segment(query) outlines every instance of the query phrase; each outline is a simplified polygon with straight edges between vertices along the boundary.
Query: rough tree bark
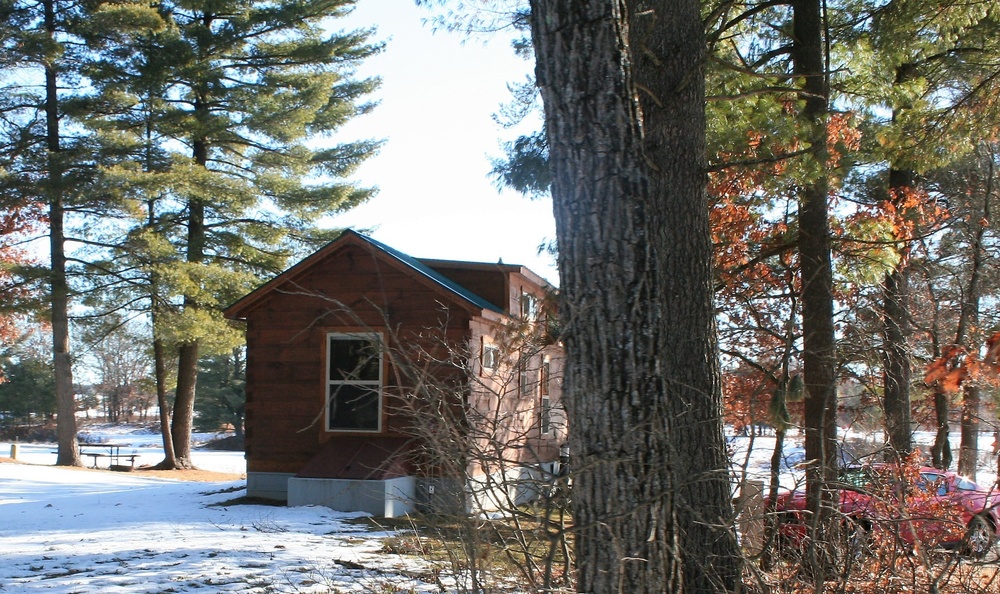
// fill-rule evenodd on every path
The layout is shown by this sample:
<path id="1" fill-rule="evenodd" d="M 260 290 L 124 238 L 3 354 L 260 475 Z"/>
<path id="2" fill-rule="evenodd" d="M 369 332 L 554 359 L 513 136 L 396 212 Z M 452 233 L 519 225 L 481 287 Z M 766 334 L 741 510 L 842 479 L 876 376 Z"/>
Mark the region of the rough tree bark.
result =
<path id="1" fill-rule="evenodd" d="M 901 238 L 900 261 L 893 270 L 886 274 L 883 284 L 883 326 L 884 340 L 883 363 L 883 405 L 886 429 L 890 450 L 889 454 L 895 461 L 906 457 L 912 452 L 912 437 L 909 393 L 911 377 L 910 355 L 908 345 L 910 330 L 909 306 L 910 302 L 908 265 L 910 252 L 910 238 Z M 915 172 L 895 168 L 889 171 L 890 200 L 900 204 L 915 188 Z"/>
<path id="2" fill-rule="evenodd" d="M 697 2 L 679 3 L 630 1 L 629 5 L 631 54 L 642 119 L 643 155 L 649 166 L 647 173 L 651 238 L 659 253 L 656 259 L 661 314 L 658 352 L 669 411 L 676 483 L 676 502 L 682 538 L 684 588 L 686 592 L 732 591 L 739 577 L 738 547 L 733 535 L 728 462 L 722 432 L 722 390 L 717 354 L 716 310 L 713 298 L 712 249 L 705 170 L 704 33 Z"/>
<path id="3" fill-rule="evenodd" d="M 571 430 L 577 582 L 579 592 L 721 592 L 734 590 L 739 573 L 738 554 L 727 524 L 732 513 L 727 488 L 719 405 L 720 394 L 711 292 L 709 227 L 704 168 L 704 45 L 698 1 L 647 2 L 630 17 L 628 3 L 605 0 L 532 0 L 531 22 L 551 160 L 566 357 L 564 394 Z"/>
<path id="4" fill-rule="evenodd" d="M 48 187 L 50 238 L 50 293 L 53 363 L 57 412 L 57 436 L 58 444 L 57 465 L 82 466 L 77 438 L 76 407 L 73 380 L 69 320 L 69 289 L 66 272 L 66 265 L 64 221 L 65 215 L 63 169 L 61 150 L 58 73 L 59 69 L 54 56 L 45 65 L 45 83 L 46 145 L 48 153 Z M 50 41 L 54 44 L 57 30 L 56 13 L 56 0 L 45 0 L 43 4 L 45 28 Z"/>
<path id="5" fill-rule="evenodd" d="M 798 247 L 802 281 L 803 360 L 805 435 L 805 457 L 812 462 L 807 471 L 807 505 L 812 514 L 812 535 L 809 559 L 810 569 L 818 586 L 822 585 L 832 554 L 830 548 L 837 535 L 830 533 L 835 494 L 830 484 L 837 476 L 837 433 L 836 348 L 833 309 L 833 286 L 827 167 L 827 143 L 828 90 L 823 14 L 819 0 L 793 0 L 793 42 L 792 55 L 795 73 L 801 80 L 800 97 L 804 104 L 800 117 L 803 128 L 807 130 L 816 172 L 821 172 L 800 190 Z"/>

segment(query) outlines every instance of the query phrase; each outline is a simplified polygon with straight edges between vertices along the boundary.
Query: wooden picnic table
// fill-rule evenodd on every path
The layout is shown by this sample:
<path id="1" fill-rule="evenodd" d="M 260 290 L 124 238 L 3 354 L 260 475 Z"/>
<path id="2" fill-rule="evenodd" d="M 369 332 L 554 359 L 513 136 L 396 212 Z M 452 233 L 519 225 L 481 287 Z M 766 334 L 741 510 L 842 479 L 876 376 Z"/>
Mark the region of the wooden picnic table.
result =
<path id="1" fill-rule="evenodd" d="M 98 468 L 98 460 L 102 458 L 109 458 L 109 468 L 122 467 L 121 460 L 128 460 L 130 468 L 134 468 L 135 460 L 139 456 L 133 449 L 132 453 L 121 454 L 121 448 L 129 446 L 125 444 L 105 443 L 89 443 L 85 444 L 81 444 L 81 448 L 100 448 L 99 451 L 84 451 L 81 449 L 81 455 L 87 456 L 92 458 L 94 468 Z"/>

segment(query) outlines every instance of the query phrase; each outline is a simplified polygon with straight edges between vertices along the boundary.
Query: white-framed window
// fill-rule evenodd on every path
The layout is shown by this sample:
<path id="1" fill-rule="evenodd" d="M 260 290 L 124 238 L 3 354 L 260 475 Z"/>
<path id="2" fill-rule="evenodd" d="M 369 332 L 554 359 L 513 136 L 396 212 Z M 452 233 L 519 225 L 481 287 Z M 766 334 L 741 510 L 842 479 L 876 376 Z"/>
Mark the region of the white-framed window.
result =
<path id="1" fill-rule="evenodd" d="M 484 375 L 495 372 L 498 368 L 500 363 L 500 350 L 498 346 L 486 337 L 482 337 L 481 352 L 481 358 L 480 362 Z"/>
<path id="2" fill-rule="evenodd" d="M 381 335 L 371 333 L 328 333 L 327 340 L 326 431 L 341 431 L 376 432 L 381 430 L 382 400 L 383 354 Z"/>
<path id="3" fill-rule="evenodd" d="M 547 356 L 543 361 L 539 371 L 539 391 L 541 396 L 539 421 L 541 435 L 548 435 L 551 431 L 551 423 L 552 411 L 550 394 L 551 367 L 549 358 Z"/>
<path id="4" fill-rule="evenodd" d="M 538 298 L 530 293 L 522 292 L 520 299 L 520 310 L 521 318 L 526 321 L 533 321 L 537 320 L 539 313 L 539 305 Z"/>

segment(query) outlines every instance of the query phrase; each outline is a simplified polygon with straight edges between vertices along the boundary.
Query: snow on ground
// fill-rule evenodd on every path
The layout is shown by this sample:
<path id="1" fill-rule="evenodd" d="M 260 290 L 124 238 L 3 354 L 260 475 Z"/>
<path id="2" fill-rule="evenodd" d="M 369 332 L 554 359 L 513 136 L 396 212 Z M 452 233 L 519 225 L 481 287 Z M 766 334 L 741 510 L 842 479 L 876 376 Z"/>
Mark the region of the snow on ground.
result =
<path id="1" fill-rule="evenodd" d="M 439 589 L 437 583 L 424 583 L 418 576 L 430 575 L 421 560 L 381 553 L 383 539 L 396 533 L 376 530 L 357 513 L 343 513 L 324 508 L 233 504 L 235 499 L 245 495 L 245 480 L 211 483 L 153 478 L 134 473 L 55 468 L 55 444 L 18 444 L 18 463 L 0 463 L 0 593 L 127 593 L 246 592 L 251 593 L 380 591 L 378 584 L 388 583 L 420 592 Z M 158 435 L 105 426 L 89 433 L 95 441 L 111 441 L 139 454 L 141 463 L 154 464 L 163 458 Z M 246 469 L 242 452 L 224 452 L 195 449 L 192 458 L 201 469 L 240 474 Z M 0 457 L 9 455 L 10 443 L 0 443 Z"/>
<path id="2" fill-rule="evenodd" d="M 162 437 L 156 430 L 145 427 L 124 425 L 92 425 L 80 430 L 81 451 L 103 452 L 101 444 L 111 443 L 120 445 L 120 454 L 125 455 L 137 454 L 136 465 L 154 465 L 163 459 Z M 199 448 L 203 444 L 222 436 L 218 434 L 200 433 L 192 436 L 192 458 L 196 466 L 200 469 L 233 474 L 245 474 L 246 466 L 242 452 L 218 451 Z M 17 460 L 34 464 L 55 464 L 57 444 L 19 443 Z M 10 456 L 11 445 L 0 443 L 0 456 Z M 93 459 L 84 455 L 81 460 L 88 465 L 92 463 Z M 109 464 L 106 459 L 101 459 L 99 464 L 105 467 Z"/>
<path id="3" fill-rule="evenodd" d="M 293 508 L 232 503 L 245 493 L 245 481 L 201 483 L 146 477 L 139 473 L 99 472 L 54 467 L 54 444 L 19 444 L 19 463 L 0 463 L 0 594 L 25 592 L 137 594 L 210 592 L 289 593 L 400 591 L 441 591 L 422 560 L 382 552 L 383 539 L 397 534 L 374 529 L 357 514 L 342 513 L 318 506 Z M 751 438 L 733 435 L 728 439 L 737 465 L 745 463 L 749 476 L 766 481 L 774 437 L 761 437 Z M 162 457 L 157 434 L 133 434 L 106 428 L 93 432 L 97 439 L 119 443 L 138 452 L 142 463 L 156 464 Z M 241 452 L 219 452 L 195 449 L 194 463 L 207 470 L 242 473 L 246 471 Z M 784 449 L 783 485 L 792 489 L 800 475 L 794 466 L 803 460 L 800 436 L 792 435 Z M 988 486 L 995 480 L 995 464 L 984 455 L 978 482 Z M 848 437 L 845 441 L 877 449 L 879 436 Z M 984 436 L 979 445 L 987 453 L 991 451 L 992 435 Z M 917 434 L 918 444 L 930 443 L 927 435 Z M 0 444 L 0 456 L 8 453 L 9 444 Z"/>
<path id="4" fill-rule="evenodd" d="M 317 507 L 296 508 L 226 504 L 244 493 L 244 482 L 202 483 L 146 478 L 134 473 L 98 472 L 3 462 L 0 469 L 0 592 L 114 593 L 215 592 L 336 592 L 338 587 L 346 591 L 385 581 L 425 592 L 433 586 L 396 572 L 420 572 L 419 562 L 381 553 L 382 539 L 390 534 L 347 521 L 360 516 Z"/>

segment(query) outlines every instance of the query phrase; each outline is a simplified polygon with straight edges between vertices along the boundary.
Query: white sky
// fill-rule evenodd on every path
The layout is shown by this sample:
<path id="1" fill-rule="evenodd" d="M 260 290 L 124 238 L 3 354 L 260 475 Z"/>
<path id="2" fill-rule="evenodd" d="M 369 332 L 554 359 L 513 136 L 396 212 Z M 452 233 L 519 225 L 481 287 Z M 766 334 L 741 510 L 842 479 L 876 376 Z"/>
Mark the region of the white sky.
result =
<path id="1" fill-rule="evenodd" d="M 551 282 L 559 282 L 554 263 L 548 255 L 538 255 L 539 245 L 556 237 L 550 199 L 531 200 L 511 191 L 499 192 L 488 175 L 491 168 L 490 157 L 501 156 L 501 139 L 512 139 L 516 134 L 500 127 L 491 117 L 508 98 L 507 83 L 523 81 L 533 68 L 530 63 L 514 55 L 507 35 L 494 35 L 488 42 L 442 31 L 435 32 L 422 22 L 433 15 L 432 11 L 415 7 L 414 0 L 362 0 L 350 18 L 334 25 L 345 28 L 377 26 L 376 39 L 388 41 L 384 52 L 366 63 L 360 74 L 381 76 L 383 83 L 375 98 L 381 102 L 374 112 L 349 123 L 338 135 L 338 139 L 381 138 L 388 140 L 380 154 L 362 166 L 354 179 L 362 185 L 379 187 L 379 194 L 365 205 L 332 219 L 332 225 L 374 230 L 373 238 L 414 257 L 524 264 Z"/>

